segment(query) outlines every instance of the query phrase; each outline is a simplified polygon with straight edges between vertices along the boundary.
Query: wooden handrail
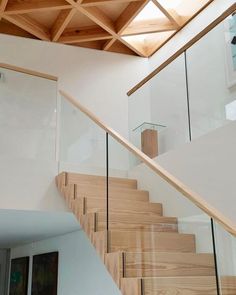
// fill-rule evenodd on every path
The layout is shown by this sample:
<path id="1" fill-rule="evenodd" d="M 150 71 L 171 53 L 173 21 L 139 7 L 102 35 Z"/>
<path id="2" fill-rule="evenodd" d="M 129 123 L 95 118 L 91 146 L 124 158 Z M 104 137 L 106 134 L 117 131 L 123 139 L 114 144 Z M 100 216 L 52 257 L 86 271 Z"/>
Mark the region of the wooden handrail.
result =
<path id="1" fill-rule="evenodd" d="M 236 10 L 236 3 L 230 6 L 230 7 L 211 23 L 204 29 L 181 48 L 171 56 L 164 62 L 153 71 L 141 81 L 130 90 L 127 93 L 128 96 L 130 96 L 134 93 L 164 69 L 171 63 L 188 49 L 192 46 L 203 37 L 210 31 L 213 29 L 227 17 L 231 14 Z"/>
<path id="2" fill-rule="evenodd" d="M 193 191 L 184 184 L 174 176 L 167 171 L 157 163 L 142 152 L 127 140 L 111 128 L 109 127 L 90 111 L 85 107 L 76 99 L 68 94 L 64 91 L 60 90 L 60 94 L 72 104 L 93 121 L 95 124 L 99 126 L 112 137 L 123 146 L 144 163 L 163 179 L 169 183 L 169 184 L 186 197 L 198 207 L 215 220 L 219 223 L 230 233 L 236 237 L 236 226 L 227 218 L 215 208 L 203 199 L 200 195 Z"/>
<path id="3" fill-rule="evenodd" d="M 54 76 L 47 74 L 39 72 L 32 70 L 27 69 L 16 66 L 10 65 L 5 63 L 1 63 L 0 61 L 0 68 L 2 68 L 13 71 L 29 75 L 33 76 L 38 77 L 49 80 L 56 81 L 58 80 L 58 78 Z"/>

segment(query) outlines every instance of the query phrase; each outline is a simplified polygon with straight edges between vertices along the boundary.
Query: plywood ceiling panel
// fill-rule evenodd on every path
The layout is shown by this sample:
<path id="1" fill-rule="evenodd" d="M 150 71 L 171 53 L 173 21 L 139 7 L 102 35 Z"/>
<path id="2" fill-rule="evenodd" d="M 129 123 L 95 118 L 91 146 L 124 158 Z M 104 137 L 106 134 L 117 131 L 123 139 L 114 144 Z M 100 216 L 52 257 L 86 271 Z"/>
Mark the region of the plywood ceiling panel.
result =
<path id="1" fill-rule="evenodd" d="M 114 52 L 137 55 L 144 57 L 149 57 L 157 50 L 190 20 L 203 9 L 214 0 L 0 0 L 0 33 L 20 36 L 24 37 L 56 42 L 89 48 Z"/>
<path id="2" fill-rule="evenodd" d="M 60 12 L 61 11 L 55 10 L 48 10 L 50 11 L 38 12 L 33 12 L 26 14 L 30 17 L 35 20 L 49 29 L 51 29 L 57 18 Z"/>
<path id="3" fill-rule="evenodd" d="M 68 28 L 79 28 L 89 26 L 95 25 L 97 23 L 95 23 L 88 17 L 82 13 L 78 11 L 77 10 L 75 14 L 69 23 L 67 27 Z"/>

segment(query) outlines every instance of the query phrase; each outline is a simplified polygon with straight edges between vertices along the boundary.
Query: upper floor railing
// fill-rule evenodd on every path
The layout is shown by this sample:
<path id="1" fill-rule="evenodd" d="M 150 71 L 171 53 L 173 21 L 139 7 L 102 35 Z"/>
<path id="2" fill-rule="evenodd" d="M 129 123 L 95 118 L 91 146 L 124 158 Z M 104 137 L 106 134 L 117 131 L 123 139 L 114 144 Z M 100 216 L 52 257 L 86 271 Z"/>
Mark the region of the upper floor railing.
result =
<path id="1" fill-rule="evenodd" d="M 151 74 L 141 83 L 129 93 L 128 103 L 129 107 L 129 139 L 133 144 L 141 149 L 141 139 L 140 132 L 136 132 L 136 127 L 146 122 L 151 123 L 154 129 L 156 124 L 166 126 L 166 128 L 159 130 L 158 139 L 158 154 L 163 154 L 205 134 L 227 124 L 233 120 L 236 120 L 236 47 L 235 43 L 236 29 L 236 4 L 234 4 L 205 30 L 192 40 Z"/>
<path id="2" fill-rule="evenodd" d="M 0 165 L 1 175 L 0 179 L 1 193 L 1 208 L 25 210 L 57 210 L 63 207 L 63 202 L 59 200 L 55 193 L 56 191 L 52 182 L 57 172 L 57 121 L 58 117 L 57 109 L 58 105 L 57 100 L 57 78 L 51 75 L 46 74 L 0 62 L 0 135 L 1 139 L 0 150 Z"/>

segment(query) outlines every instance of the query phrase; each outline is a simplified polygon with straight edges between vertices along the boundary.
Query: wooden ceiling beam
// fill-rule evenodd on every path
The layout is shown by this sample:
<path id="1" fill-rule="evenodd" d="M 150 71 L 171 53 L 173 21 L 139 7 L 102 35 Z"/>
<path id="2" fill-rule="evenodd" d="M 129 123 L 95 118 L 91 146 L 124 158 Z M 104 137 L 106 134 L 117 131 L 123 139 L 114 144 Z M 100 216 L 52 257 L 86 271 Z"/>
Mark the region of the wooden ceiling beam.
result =
<path id="1" fill-rule="evenodd" d="M 143 48 L 142 44 L 141 44 L 137 42 L 130 42 L 126 40 L 121 36 L 117 35 L 116 37 L 109 41 L 104 44 L 103 49 L 104 50 L 109 51 L 110 48 L 118 41 L 131 50 L 137 55 L 144 57 L 147 57 Z"/>
<path id="2" fill-rule="evenodd" d="M 115 25 L 117 34 L 120 35 L 133 20 L 140 12 L 150 0 L 140 0 L 142 1 L 134 2 L 130 3 L 122 13 L 117 20 Z M 106 43 L 103 49 L 106 50 L 107 50 L 115 43 L 116 39 L 112 39 L 112 40 Z M 118 38 L 125 46 L 127 42 L 123 43 L 123 39 L 122 38 Z M 135 53 L 137 53 L 136 50 Z"/>
<path id="3" fill-rule="evenodd" d="M 178 15 L 178 13 L 172 9 L 166 9 L 160 4 L 158 0 L 152 0 L 153 2 L 162 13 L 173 23 L 180 28 L 183 24 L 186 21 L 182 17 Z"/>
<path id="4" fill-rule="evenodd" d="M 147 55 L 145 51 L 145 49 L 141 43 L 140 42 L 132 41 L 128 41 L 124 39 L 120 38 L 119 41 L 123 43 L 126 46 L 133 51 L 139 56 L 143 57 L 147 57 Z"/>
<path id="5" fill-rule="evenodd" d="M 8 3 L 8 0 L 0 0 L 1 1 L 0 4 L 0 21 L 5 10 Z"/>
<path id="6" fill-rule="evenodd" d="M 85 8 L 80 8 L 80 11 L 105 30 L 111 34 L 115 34 L 115 28 L 114 24 L 110 18 L 102 11 L 99 8 L 95 7 L 89 7 Z"/>
<path id="7" fill-rule="evenodd" d="M 113 39 L 109 40 L 104 44 L 103 49 L 104 50 L 106 51 L 116 42 L 117 38 L 111 38 Z"/>
<path id="8" fill-rule="evenodd" d="M 177 26 L 169 21 L 168 19 L 155 19 L 151 21 L 150 20 L 136 21 L 133 23 L 123 31 L 122 35 L 125 36 L 135 35 L 152 33 L 165 32 L 170 31 L 174 31 L 178 29 L 178 26 Z"/>
<path id="9" fill-rule="evenodd" d="M 137 1 L 141 1 L 139 0 L 83 0 L 81 3 L 82 6 L 87 7 L 92 6 L 96 6 L 108 4 L 125 3 L 133 2 Z"/>
<path id="10" fill-rule="evenodd" d="M 115 24 L 111 21 L 107 15 L 97 7 L 83 7 L 77 4 L 72 0 L 65 0 L 72 5 L 98 25 L 111 34 L 112 39 L 103 46 L 103 50 L 108 50 L 115 42 L 117 40 L 124 44 L 127 47 L 132 50 L 137 54 L 143 57 L 147 57 L 147 56 L 143 47 L 141 43 L 135 42 L 130 43 L 120 36 L 121 32 L 128 26 L 147 4 L 151 0 L 146 0 L 136 1 L 129 4 L 118 19 Z"/>
<path id="11" fill-rule="evenodd" d="M 119 41 L 116 41 L 111 47 L 108 51 L 111 52 L 121 53 L 136 56 L 138 55 L 132 50 Z"/>
<path id="12" fill-rule="evenodd" d="M 65 1 L 76 8 L 77 7 L 77 3 L 76 2 L 78 1 L 70 0 L 65 0 Z"/>
<path id="13" fill-rule="evenodd" d="M 50 32 L 43 26 L 28 16 L 24 15 L 13 15 L 15 16 L 9 15 L 3 15 L 3 18 L 17 26 L 29 33 L 33 35 L 42 40 L 49 41 L 50 41 Z"/>
<path id="14" fill-rule="evenodd" d="M 135 2 L 131 2 L 116 21 L 116 32 L 119 34 L 121 34 L 129 25 L 142 10 L 147 4 L 150 0 L 143 0 L 141 1 Z"/>
<path id="15" fill-rule="evenodd" d="M 59 38 L 58 42 L 68 44 L 74 44 L 82 42 L 96 41 L 101 40 L 106 40 L 112 38 L 112 36 L 107 32 L 101 28 L 97 26 L 89 26 L 91 27 L 86 27 L 78 29 L 69 29 L 63 33 L 63 35 Z"/>
<path id="16" fill-rule="evenodd" d="M 0 5 L 0 13 L 4 12 L 6 8 L 8 1 L 9 0 L 1 0 Z"/>
<path id="17" fill-rule="evenodd" d="M 50 0 L 32 1 L 28 1 L 24 0 L 24 1 L 9 0 L 7 7 L 5 11 L 5 14 L 11 15 L 12 14 L 21 14 L 33 12 L 38 11 L 42 11 L 59 10 L 72 8 L 72 6 L 67 2 L 63 0 Z"/>
<path id="18" fill-rule="evenodd" d="M 88 48 L 93 49 L 102 50 L 102 43 L 101 43 L 102 41 L 100 40 L 96 40 L 98 41 L 94 41 L 90 42 L 92 41 L 77 43 L 72 45 L 84 48 Z"/>
<path id="19" fill-rule="evenodd" d="M 54 41 L 54 42 L 58 40 L 66 28 L 73 17 L 76 13 L 76 8 L 74 8 L 72 9 L 62 10 L 59 14 L 51 30 L 52 37 L 52 41 Z"/>
<path id="20" fill-rule="evenodd" d="M 119 36 L 118 40 L 121 42 L 130 49 L 140 56 L 145 57 L 147 57 L 144 50 L 143 46 L 137 42 L 127 42 L 123 37 L 122 39 L 121 35 L 126 28 L 130 25 L 135 18 L 143 9 L 150 1 L 151 0 L 142 0 L 138 2 L 131 2 L 126 8 L 117 20 L 116 23 L 116 31 Z M 110 44 L 111 46 L 114 44 Z"/>
<path id="21" fill-rule="evenodd" d="M 112 35 L 116 35 L 115 26 L 115 25 L 113 22 L 103 11 L 96 7 L 79 7 L 78 10 L 88 17 L 94 22 L 105 30 Z"/>
<path id="22" fill-rule="evenodd" d="M 113 22 L 103 11 L 96 7 L 82 7 L 81 4 L 82 1 L 76 2 L 73 0 L 65 0 L 80 12 L 86 16 L 95 23 L 101 27 L 112 35 L 114 35 L 116 34 L 115 29 L 115 25 Z"/>
<path id="23" fill-rule="evenodd" d="M 16 36 L 27 38 L 36 38 L 36 37 L 22 29 L 15 25 L 3 19 L 1 22 L 0 27 L 0 33 L 2 34 L 6 34 Z"/>

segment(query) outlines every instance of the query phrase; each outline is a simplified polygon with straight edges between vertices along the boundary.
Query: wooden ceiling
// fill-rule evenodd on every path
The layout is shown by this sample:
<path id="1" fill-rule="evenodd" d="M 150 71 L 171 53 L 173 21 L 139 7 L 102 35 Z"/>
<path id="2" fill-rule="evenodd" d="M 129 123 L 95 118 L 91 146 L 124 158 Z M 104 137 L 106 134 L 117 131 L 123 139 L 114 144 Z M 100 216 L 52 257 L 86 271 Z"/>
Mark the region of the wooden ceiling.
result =
<path id="1" fill-rule="evenodd" d="M 155 52 L 179 30 L 209 4 L 212 0 L 101 0 L 0 0 L 0 33 L 13 35 L 43 40 L 108 51 L 148 57 Z"/>

